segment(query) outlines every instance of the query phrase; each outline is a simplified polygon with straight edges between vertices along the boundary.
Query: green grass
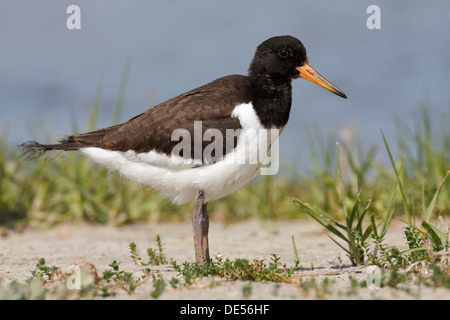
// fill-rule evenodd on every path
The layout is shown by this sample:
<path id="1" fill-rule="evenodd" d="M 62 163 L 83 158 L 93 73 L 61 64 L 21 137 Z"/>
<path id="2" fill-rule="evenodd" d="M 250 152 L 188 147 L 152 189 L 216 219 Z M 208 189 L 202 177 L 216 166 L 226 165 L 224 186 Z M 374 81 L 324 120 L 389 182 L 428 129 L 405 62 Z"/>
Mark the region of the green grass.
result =
<path id="1" fill-rule="evenodd" d="M 140 254 L 139 250 L 134 242 L 131 242 L 129 246 L 130 246 L 131 257 L 137 265 L 156 265 L 167 264 L 168 262 L 163 252 L 162 241 L 159 235 L 157 235 L 156 238 L 157 249 L 149 248 L 147 250 L 148 262 L 143 262 Z"/>
<path id="2" fill-rule="evenodd" d="M 311 217 L 326 228 L 335 243 L 345 251 L 354 265 L 375 265 L 383 269 L 382 285 L 392 287 L 418 280 L 429 287 L 449 287 L 449 231 L 445 221 L 450 215 L 450 184 L 448 180 L 450 166 L 450 113 L 439 115 L 440 122 L 432 121 L 431 107 L 422 104 L 417 111 L 413 127 L 403 119 L 396 120 L 397 135 L 395 141 L 389 141 L 381 132 L 380 141 L 386 147 L 381 151 L 358 140 L 355 133 L 340 141 L 337 149 L 335 138 L 324 137 L 319 129 L 306 126 L 311 164 L 308 172 L 300 172 L 293 163 L 285 175 L 259 177 L 255 181 L 224 198 L 211 203 L 209 209 L 211 219 L 230 223 L 256 217 L 262 220 L 299 219 Z M 10 227 L 36 225 L 48 227 L 65 222 L 84 222 L 119 225 L 144 221 L 155 222 L 189 220 L 194 204 L 177 206 L 160 196 L 158 192 L 147 189 L 76 154 L 51 154 L 39 160 L 30 160 L 23 157 L 18 148 L 8 143 L 8 129 L 5 125 L 0 134 L 0 225 Z M 130 255 L 135 263 L 143 268 L 141 276 L 137 280 L 120 268 L 120 262 L 113 261 L 99 279 L 88 282 L 85 290 L 78 291 L 75 297 L 107 297 L 120 289 L 132 294 L 139 285 L 151 278 L 154 285 L 149 297 L 157 298 L 169 287 L 189 286 L 205 276 L 227 280 L 288 282 L 292 272 L 300 263 L 293 236 L 294 266 L 279 266 L 279 256 L 273 255 L 269 261 L 239 259 L 233 260 L 216 258 L 206 265 L 184 262 L 180 264 L 164 256 L 161 238 L 156 238 L 156 248 L 147 248 L 147 258 L 143 259 L 135 243 L 130 243 Z M 75 293 L 60 288 L 50 289 L 46 285 L 66 279 L 71 275 L 61 273 L 57 267 L 47 267 L 44 259 L 40 259 L 30 279 L 24 284 L 12 282 L 6 294 L 18 298 L 70 298 Z M 393 216 L 403 220 L 406 250 L 392 247 L 384 242 Z M 89 130 L 95 129 L 101 104 L 102 79 L 85 128 Z M 169 263 L 179 274 L 168 281 L 151 275 L 150 268 Z M 119 122 L 129 66 L 127 62 L 111 124 Z M 320 297 L 329 297 L 331 282 L 321 283 L 311 280 L 302 284 L 303 290 L 317 289 Z M 252 289 L 250 284 L 243 287 L 243 295 L 248 296 Z M 79 125 L 72 121 L 73 132 L 79 132 Z M 387 163 L 375 162 L 380 153 Z M 420 274 L 415 279 L 410 273 Z"/>
<path id="3" fill-rule="evenodd" d="M 355 131 L 343 138 L 340 144 L 341 159 L 337 166 L 335 147 L 335 138 L 325 137 L 317 127 L 305 126 L 311 158 L 310 169 L 305 173 L 296 169 L 296 164 L 288 164 L 289 171 L 283 175 L 258 177 L 255 181 L 226 197 L 210 204 L 211 219 L 221 220 L 227 223 L 257 217 L 263 220 L 290 219 L 299 219 L 298 209 L 290 201 L 294 197 L 324 212 L 337 221 L 345 219 L 348 228 L 351 219 L 368 212 L 365 208 L 370 205 L 370 215 L 382 218 L 386 215 L 394 215 L 407 218 L 409 224 L 413 224 L 416 217 L 429 221 L 431 217 L 450 215 L 450 183 L 441 185 L 450 167 L 450 113 L 440 115 L 440 122 L 435 126 L 430 113 L 431 108 L 422 103 L 416 114 L 414 126 L 410 126 L 402 119 L 396 120 L 397 138 L 394 150 L 405 158 L 394 156 L 387 147 L 392 165 L 382 165 L 374 160 L 379 154 L 377 148 L 364 145 L 363 141 L 355 140 Z M 52 153 L 39 160 L 31 160 L 23 157 L 19 148 L 8 144 L 8 129 L 5 125 L 0 134 L 0 225 L 28 224 L 49 226 L 66 221 L 78 222 L 109 223 L 117 225 L 141 221 L 176 221 L 189 219 L 194 204 L 178 206 L 172 204 L 155 191 L 147 189 L 76 154 Z M 98 84 L 97 93 L 84 129 L 80 130 L 79 124 L 72 120 L 73 133 L 97 129 L 97 121 L 102 103 L 102 91 L 103 81 L 101 76 Z M 129 60 L 125 65 L 111 122 L 116 125 L 120 118 L 130 65 Z M 401 197 L 394 197 L 393 189 L 397 181 Z M 347 204 L 354 207 L 353 215 L 349 215 Z M 392 145 L 394 141 L 387 141 L 384 137 L 379 140 Z M 404 161 L 403 168 L 399 171 L 399 161 Z M 35 132 L 39 136 L 43 132 Z M 390 209 L 386 210 L 387 203 Z"/>
<path id="4" fill-rule="evenodd" d="M 211 218 L 228 222 L 257 217 L 264 220 L 295 219 L 299 218 L 298 209 L 290 203 L 292 197 L 303 200 L 337 220 L 350 219 L 348 206 L 354 204 L 355 214 L 362 214 L 366 205 L 370 199 L 370 215 L 381 217 L 390 214 L 405 217 L 411 226 L 416 218 L 422 218 L 428 222 L 431 217 L 450 215 L 450 183 L 440 186 L 450 167 L 450 112 L 439 115 L 439 123 L 432 119 L 431 106 L 421 102 L 412 125 L 403 118 L 396 119 L 397 136 L 394 150 L 405 158 L 391 154 L 388 148 L 391 165 L 382 165 L 374 160 L 380 154 L 376 147 L 365 146 L 364 141 L 355 140 L 356 133 L 349 128 L 341 140 L 341 162 L 336 166 L 335 138 L 324 137 L 321 128 L 305 125 L 311 159 L 310 168 L 307 172 L 300 172 L 294 163 L 288 165 L 288 173 L 283 175 L 259 177 L 252 183 L 225 198 L 210 204 Z M 194 204 L 177 206 L 162 198 L 159 193 L 145 188 L 78 155 L 54 153 L 38 160 L 29 160 L 22 157 L 19 148 L 8 143 L 8 129 L 5 125 L 0 132 L 0 225 L 12 226 L 22 224 L 38 224 L 48 226 L 68 221 L 121 224 L 140 221 L 176 221 L 189 219 Z M 101 75 L 89 116 L 83 130 L 72 116 L 72 133 L 95 130 L 102 103 L 103 77 Z M 127 60 L 120 81 L 120 87 L 112 115 L 111 125 L 120 121 L 131 61 Z M 392 191 L 397 180 L 401 197 L 393 197 Z M 392 198 L 394 202 L 389 205 L 392 210 L 386 212 L 386 205 Z M 388 141 L 383 137 L 384 142 L 392 147 L 395 141 Z M 404 161 L 403 169 L 399 171 L 399 161 Z M 44 132 L 35 132 L 36 139 Z M 437 187 L 443 196 L 436 194 Z M 51 143 L 60 137 L 53 137 Z"/>
<path id="5" fill-rule="evenodd" d="M 335 142 L 311 134 L 310 148 L 313 155 L 311 169 L 307 174 L 290 169 L 291 178 L 284 175 L 259 177 L 253 182 L 225 198 L 210 204 L 211 219 L 231 222 L 257 217 L 264 220 L 295 219 L 299 217 L 298 210 L 291 203 L 292 197 L 300 199 L 327 213 L 337 220 L 345 219 L 347 213 L 343 198 L 350 208 L 356 200 L 364 206 L 370 201 L 370 214 L 381 217 L 387 214 L 386 205 L 392 199 L 394 186 L 399 178 L 397 191 L 402 196 L 393 198 L 394 215 L 404 217 L 411 223 L 417 217 L 427 220 L 438 215 L 448 216 L 450 212 L 450 187 L 448 183 L 441 185 L 450 167 L 450 148 L 449 129 L 425 125 L 429 120 L 426 111 L 422 111 L 423 127 L 414 137 L 417 148 L 421 150 L 416 156 L 405 147 L 413 144 L 406 136 L 399 139 L 396 147 L 398 154 L 405 154 L 403 168 L 399 171 L 399 165 L 402 158 L 396 159 L 391 154 L 392 164 L 383 166 L 373 161 L 378 151 L 371 147 L 368 152 L 363 151 L 359 142 L 341 144 L 341 167 L 339 173 L 332 161 L 336 162 Z M 18 148 L 7 143 L 7 131 L 5 128 L 0 138 L 0 223 L 9 226 L 17 224 L 39 224 L 48 226 L 67 221 L 121 224 L 140 221 L 177 221 L 189 219 L 194 204 L 178 206 L 172 204 L 155 191 L 147 189 L 76 154 L 51 154 L 42 159 L 30 160 L 22 157 Z M 439 146 L 422 149 L 418 147 L 438 142 Z M 443 135 L 438 138 L 434 136 L 438 133 Z M 436 197 L 438 189 L 441 195 Z"/>
<path id="6" fill-rule="evenodd" d="M 200 279 L 207 276 L 214 276 L 229 281 L 243 280 L 244 281 L 277 282 L 290 282 L 289 279 L 294 269 L 293 267 L 288 269 L 284 268 L 279 263 L 280 257 L 273 253 L 271 260 L 268 264 L 263 260 L 255 260 L 251 261 L 239 258 L 234 260 L 226 259 L 225 260 L 220 257 L 214 258 L 207 264 L 190 263 L 186 262 L 180 265 L 172 260 L 172 268 L 176 271 L 184 278 L 186 284 L 191 284 L 193 279 Z"/>
<path id="7" fill-rule="evenodd" d="M 441 181 L 435 187 L 430 201 L 426 204 L 423 198 L 422 225 L 423 231 L 415 225 L 416 217 L 414 212 L 410 210 L 414 206 L 405 195 L 406 189 L 405 178 L 403 174 L 404 156 L 398 166 L 397 166 L 383 132 L 381 133 L 396 177 L 390 197 L 385 206 L 386 210 L 382 213 L 377 213 L 371 210 L 372 199 L 369 198 L 365 204 L 361 205 L 361 193 L 366 191 L 363 185 L 355 198 L 351 207 L 348 206 L 349 199 L 345 189 L 339 154 L 339 150 L 337 146 L 337 170 L 339 190 L 341 197 L 340 202 L 345 218 L 343 223 L 334 217 L 332 213 L 324 211 L 319 207 L 305 203 L 298 199 L 292 199 L 300 208 L 328 230 L 335 237 L 330 237 L 339 247 L 345 251 L 354 266 L 366 264 L 366 258 L 373 264 L 380 266 L 394 260 L 404 268 L 406 267 L 405 262 L 413 263 L 417 262 L 417 255 L 420 251 L 429 263 L 434 264 L 432 254 L 426 254 L 427 251 L 443 251 L 448 252 L 449 243 L 448 236 L 448 230 L 440 230 L 429 223 L 450 172 L 447 171 Z M 396 250 L 387 250 L 383 244 L 385 236 L 388 230 L 393 217 L 397 198 L 401 198 L 407 222 L 405 233 L 410 249 L 403 252 Z M 431 245 L 426 247 L 423 241 L 418 241 L 413 232 L 419 232 L 421 237 L 426 238 Z M 371 242 L 375 243 L 375 248 L 371 247 Z M 358 175 L 359 171 L 355 170 L 354 175 Z M 401 196 L 397 197 L 397 189 Z M 370 218 L 366 215 L 370 212 Z"/>

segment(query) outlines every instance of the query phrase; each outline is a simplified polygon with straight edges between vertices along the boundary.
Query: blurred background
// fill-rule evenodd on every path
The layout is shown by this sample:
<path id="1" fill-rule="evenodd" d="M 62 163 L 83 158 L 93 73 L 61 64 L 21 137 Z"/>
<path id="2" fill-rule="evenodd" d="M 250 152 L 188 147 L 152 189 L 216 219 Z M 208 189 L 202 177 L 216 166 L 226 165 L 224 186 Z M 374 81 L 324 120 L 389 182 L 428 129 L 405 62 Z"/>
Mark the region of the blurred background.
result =
<path id="1" fill-rule="evenodd" d="M 297 80 L 293 82 L 293 103 L 290 121 L 281 138 L 280 153 L 285 161 L 300 167 L 309 161 L 304 127 L 309 125 L 338 140 L 351 128 L 357 128 L 352 132 L 365 146 L 382 145 L 381 128 L 389 141 L 395 138 L 396 117 L 412 123 L 420 104 L 427 104 L 433 122 L 449 111 L 450 67 L 449 14 L 450 2 L 443 0 L 429 2 L 404 0 L 390 1 L 301 1 L 297 0 L 183 1 L 92 0 L 52 1 L 35 0 L 29 1 L 2 0 L 0 6 L 0 126 L 8 129 L 8 144 L 18 144 L 31 138 L 52 143 L 64 135 L 72 133 L 74 120 L 83 131 L 89 118 L 89 111 L 97 98 L 101 97 L 101 110 L 97 127 L 111 125 L 123 75 L 128 74 L 120 121 L 125 121 L 151 106 L 224 75 L 245 74 L 258 44 L 272 36 L 289 34 L 299 38 L 306 47 L 311 65 L 348 95 L 346 101 L 307 81 Z M 81 8 L 81 30 L 68 30 L 66 8 L 74 3 Z M 366 25 L 368 5 L 377 4 L 381 10 L 381 30 L 369 30 Z M 377 157 L 384 157 L 387 152 L 378 152 Z"/>
<path id="2" fill-rule="evenodd" d="M 68 299 L 73 296 L 55 285 L 70 273 L 56 272 L 41 258 L 24 288 L 14 281 L 7 292 L 1 289 L 6 279 L 25 278 L 38 256 L 66 263 L 87 255 L 101 258 L 100 270 L 122 251 L 112 246 L 114 242 L 121 246 L 131 241 L 148 242 L 151 234 L 172 230 L 166 244 L 184 257 L 186 252 L 178 243 L 190 241 L 175 228 L 144 227 L 146 236 L 139 236 L 140 229 L 128 229 L 120 240 L 93 229 L 54 232 L 54 237 L 42 232 L 28 234 L 22 241 L 14 235 L 9 238 L 9 228 L 20 232 L 29 227 L 45 230 L 61 223 L 85 222 L 118 226 L 134 223 L 190 222 L 194 203 L 176 206 L 157 192 L 128 180 L 78 154 L 54 152 L 34 161 L 23 156 L 17 145 L 29 140 L 52 143 L 69 134 L 108 126 L 117 121 L 123 122 L 159 103 L 225 75 L 246 73 L 257 46 L 270 37 L 289 34 L 300 39 L 307 48 L 310 65 L 347 94 L 348 99 L 343 99 L 303 79 L 293 80 L 293 101 L 290 121 L 280 137 L 281 172 L 273 176 L 260 176 L 243 188 L 208 205 L 214 232 L 218 221 L 226 225 L 256 217 L 269 230 L 277 220 L 290 219 L 299 229 L 295 234 L 280 228 L 272 229 L 262 244 L 279 237 L 276 247 L 287 253 L 285 237 L 291 237 L 298 271 L 302 273 L 309 268 L 308 252 L 314 251 L 313 259 L 324 257 L 318 265 L 342 265 L 339 252 L 347 252 L 352 264 L 373 264 L 392 271 L 381 286 L 404 290 L 393 292 L 393 297 L 404 297 L 406 293 L 417 299 L 424 286 L 434 289 L 448 286 L 448 226 L 450 207 L 450 1 L 380 0 L 114 0 L 0 0 L 0 244 L 0 297 L 53 298 L 54 293 Z M 146 250 L 150 259 L 142 276 L 128 277 L 115 260 L 109 265 L 115 272 L 104 272 L 98 286 L 75 290 L 80 298 L 110 294 L 109 288 L 126 288 L 130 292 L 147 278 L 157 256 L 162 260 L 162 245 L 157 239 L 159 250 Z M 229 247 L 223 248 L 233 256 L 253 244 L 259 247 L 244 254 L 258 255 L 266 247 L 259 242 L 265 234 L 247 224 L 233 230 L 242 230 L 243 239 L 232 231 L 225 236 Z M 328 298 L 335 280 L 331 280 L 326 286 L 306 281 L 298 286 L 308 299 L 316 289 L 316 298 Z M 326 235 L 302 223 L 306 218 L 318 220 L 342 248 L 331 252 L 319 236 Z M 171 265 L 185 280 L 170 283 L 173 288 L 186 285 L 204 272 L 185 264 L 177 266 Z M 70 5 L 78 5 L 81 11 L 81 30 L 69 30 L 66 25 Z M 366 25 L 371 4 L 381 8 L 381 29 L 370 30 Z M 273 254 L 268 267 L 256 267 L 284 283 L 277 255 Z M 232 263 L 245 267 L 232 275 L 253 273 L 247 280 L 255 278 L 256 260 L 251 263 Z M 402 224 L 403 238 L 397 232 L 384 243 L 384 237 L 392 220 L 397 228 Z M 338 298 L 357 298 L 354 280 L 346 293 L 338 289 Z M 152 294 L 169 287 L 159 272 Z M 137 272 L 138 249 L 130 243 L 133 270 Z M 52 288 L 49 295 L 37 284 L 42 282 Z M 251 282 L 240 287 L 244 299 Z M 224 276 L 232 269 L 207 273 Z M 298 256 L 295 240 L 299 245 L 302 267 Z M 398 239 L 406 240 L 403 246 L 397 248 Z M 390 147 L 385 147 L 380 128 Z M 412 287 L 402 282 L 417 280 Z M 340 142 L 338 159 L 335 141 Z M 278 296 L 278 286 L 271 293 Z"/>

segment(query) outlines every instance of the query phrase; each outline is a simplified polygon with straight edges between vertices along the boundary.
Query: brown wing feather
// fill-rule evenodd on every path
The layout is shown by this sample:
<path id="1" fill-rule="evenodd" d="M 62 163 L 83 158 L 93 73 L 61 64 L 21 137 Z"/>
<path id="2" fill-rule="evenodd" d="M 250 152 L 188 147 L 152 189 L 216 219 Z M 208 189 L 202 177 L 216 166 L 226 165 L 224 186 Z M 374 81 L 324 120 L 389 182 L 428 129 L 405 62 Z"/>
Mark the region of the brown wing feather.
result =
<path id="1" fill-rule="evenodd" d="M 202 121 L 203 132 L 210 128 L 220 129 L 224 138 L 226 129 L 237 129 L 241 127 L 238 119 L 230 117 L 235 106 L 241 103 L 251 102 L 253 91 L 247 76 L 232 75 L 215 80 L 203 86 L 171 99 L 152 108 L 122 124 L 87 133 L 70 136 L 67 141 L 77 142 L 85 146 L 94 146 L 112 150 L 122 151 L 133 150 L 137 152 L 146 152 L 153 150 L 169 154 L 178 141 L 171 141 L 172 132 L 176 129 L 187 129 L 193 138 L 194 121 Z M 204 142 L 203 148 L 210 143 Z"/>

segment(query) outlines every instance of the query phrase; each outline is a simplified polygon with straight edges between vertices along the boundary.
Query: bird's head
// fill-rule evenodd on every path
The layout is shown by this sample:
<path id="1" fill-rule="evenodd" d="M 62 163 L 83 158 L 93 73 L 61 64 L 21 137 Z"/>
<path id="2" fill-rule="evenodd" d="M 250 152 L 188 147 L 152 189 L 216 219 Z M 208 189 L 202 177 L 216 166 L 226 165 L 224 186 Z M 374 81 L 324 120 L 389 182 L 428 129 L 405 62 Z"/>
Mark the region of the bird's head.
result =
<path id="1" fill-rule="evenodd" d="M 279 36 L 270 38 L 262 43 L 258 46 L 253 60 L 250 66 L 249 73 L 250 77 L 257 77 L 263 75 L 269 76 L 274 79 L 281 79 L 287 81 L 300 77 L 319 85 L 328 90 L 344 98 L 347 98 L 343 92 L 322 76 L 309 65 L 305 47 L 297 38 L 290 36 Z"/>

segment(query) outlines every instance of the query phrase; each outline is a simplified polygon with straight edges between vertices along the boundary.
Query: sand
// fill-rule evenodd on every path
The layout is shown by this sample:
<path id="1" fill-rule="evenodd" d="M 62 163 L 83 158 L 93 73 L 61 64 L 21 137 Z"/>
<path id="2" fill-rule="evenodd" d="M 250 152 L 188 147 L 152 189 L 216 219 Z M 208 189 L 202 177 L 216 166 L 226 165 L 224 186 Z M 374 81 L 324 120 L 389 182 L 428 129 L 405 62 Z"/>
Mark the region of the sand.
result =
<path id="1" fill-rule="evenodd" d="M 376 280 L 376 269 L 353 267 L 344 251 L 329 239 L 323 227 L 310 220 L 283 221 L 264 223 L 256 220 L 227 225 L 212 221 L 210 228 L 210 248 L 211 256 L 220 255 L 224 258 L 264 259 L 268 263 L 274 253 L 281 258 L 280 262 L 288 267 L 294 266 L 295 257 L 292 242 L 293 235 L 301 263 L 295 270 L 292 283 L 270 283 L 239 281 L 227 281 L 213 277 L 207 277 L 189 287 L 172 288 L 168 284 L 159 299 L 268 299 L 316 299 L 320 298 L 333 299 L 450 299 L 450 290 L 442 288 L 433 289 L 423 286 L 412 285 L 407 288 L 378 287 Z M 56 265 L 64 270 L 82 261 L 91 263 L 101 274 L 113 260 L 119 261 L 121 270 L 131 272 L 137 277 L 141 276 L 143 267 L 137 265 L 130 257 L 129 242 L 135 242 L 140 250 L 142 258 L 146 261 L 146 248 L 155 248 L 155 235 L 161 236 L 166 257 L 175 260 L 180 264 L 185 261 L 193 262 L 194 256 L 192 233 L 192 226 L 187 223 L 158 224 L 144 223 L 119 227 L 99 225 L 62 225 L 46 230 L 33 229 L 29 228 L 19 232 L 4 229 L 0 238 L 0 283 L 4 288 L 13 280 L 24 281 L 29 278 L 39 258 L 44 257 L 47 265 Z M 151 278 L 132 294 L 119 290 L 116 296 L 108 299 L 151 299 L 149 294 L 153 289 L 153 282 Z M 405 225 L 397 220 L 388 232 L 386 243 L 405 249 L 405 241 L 402 229 Z M 319 282 L 327 278 L 332 281 L 327 291 L 301 289 L 300 282 L 309 281 L 314 278 Z M 158 266 L 151 266 L 152 273 L 168 281 L 177 274 L 170 264 Z M 352 288 L 350 277 L 359 281 L 369 281 L 369 288 Z"/>

